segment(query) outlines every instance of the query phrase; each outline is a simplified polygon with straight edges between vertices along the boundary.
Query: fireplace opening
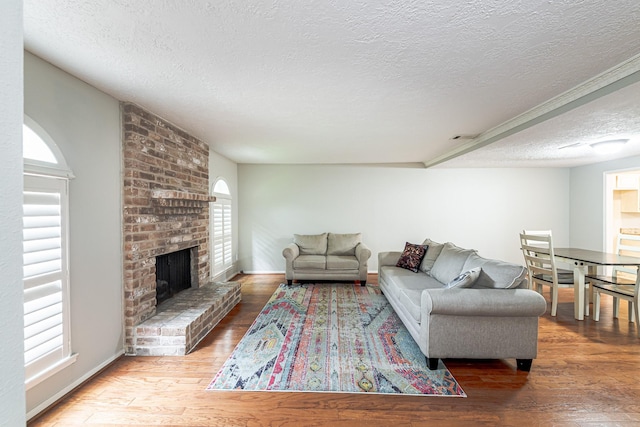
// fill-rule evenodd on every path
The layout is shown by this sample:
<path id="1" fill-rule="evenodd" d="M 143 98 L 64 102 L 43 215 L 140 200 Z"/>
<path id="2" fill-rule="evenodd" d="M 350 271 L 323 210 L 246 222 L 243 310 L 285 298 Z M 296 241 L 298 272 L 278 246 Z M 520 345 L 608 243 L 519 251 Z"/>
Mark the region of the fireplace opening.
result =
<path id="1" fill-rule="evenodd" d="M 191 271 L 192 271 L 191 255 L 192 249 L 186 249 L 159 256 L 156 257 L 156 295 L 157 305 L 172 297 L 181 291 L 192 287 Z"/>

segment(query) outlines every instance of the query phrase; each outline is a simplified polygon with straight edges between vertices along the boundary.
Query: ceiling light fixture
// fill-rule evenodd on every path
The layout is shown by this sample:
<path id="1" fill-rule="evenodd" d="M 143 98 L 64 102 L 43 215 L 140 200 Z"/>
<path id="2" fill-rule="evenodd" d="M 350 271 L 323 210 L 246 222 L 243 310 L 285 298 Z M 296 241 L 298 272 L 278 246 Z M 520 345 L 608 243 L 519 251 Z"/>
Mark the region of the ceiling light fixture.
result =
<path id="1" fill-rule="evenodd" d="M 609 154 L 614 153 L 620 151 L 629 140 L 627 139 L 617 139 L 613 140 L 607 140 L 594 143 L 589 145 L 599 154 Z"/>

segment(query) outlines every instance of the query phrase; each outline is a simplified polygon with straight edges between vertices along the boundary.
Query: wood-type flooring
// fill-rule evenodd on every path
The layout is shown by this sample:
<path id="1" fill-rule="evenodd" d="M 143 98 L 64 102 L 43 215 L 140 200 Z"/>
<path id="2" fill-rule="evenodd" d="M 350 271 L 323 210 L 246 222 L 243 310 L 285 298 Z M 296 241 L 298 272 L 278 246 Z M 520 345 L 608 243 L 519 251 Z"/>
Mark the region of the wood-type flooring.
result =
<path id="1" fill-rule="evenodd" d="M 496 426 L 640 426 L 640 341 L 636 334 L 636 324 L 628 322 L 626 303 L 622 301 L 620 319 L 613 319 L 611 299 L 604 295 L 600 321 L 596 322 L 590 317 L 583 321 L 573 320 L 572 289 L 561 289 L 557 318 L 552 318 L 548 312 L 540 319 L 538 356 L 529 373 L 516 371 L 515 360 L 445 360 L 446 365 L 467 393 L 468 398 L 322 393 L 257 392 L 212 392 L 205 389 L 283 278 L 283 275 L 242 275 L 233 279 L 242 282 L 242 301 L 189 355 L 180 357 L 123 357 L 28 424 L 34 427 L 66 427 L 93 425 L 144 426 Z M 369 281 L 376 284 L 377 276 L 371 274 Z"/>

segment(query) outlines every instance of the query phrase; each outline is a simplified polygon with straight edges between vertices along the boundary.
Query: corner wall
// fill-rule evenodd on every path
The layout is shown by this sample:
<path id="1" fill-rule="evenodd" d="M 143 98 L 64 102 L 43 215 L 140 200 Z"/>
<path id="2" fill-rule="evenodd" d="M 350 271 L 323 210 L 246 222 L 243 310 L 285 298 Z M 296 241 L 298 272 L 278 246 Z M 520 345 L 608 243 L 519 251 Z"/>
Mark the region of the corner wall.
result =
<path id="1" fill-rule="evenodd" d="M 2 347 L 0 354 L 0 376 L 2 383 L 0 390 L 0 423 L 9 426 L 21 426 L 25 424 L 24 323 L 22 272 L 22 213 L 23 163 L 22 156 L 23 90 L 23 33 L 22 0 L 3 0 L 0 4 L 0 50 L 2 57 L 0 64 L 0 92 L 3 96 L 0 105 L 0 164 L 0 192 L 2 199 L 0 207 L 0 249 L 3 255 L 0 259 L 0 269 L 3 279 L 0 303 L 0 320 L 2 324 L 0 331 L 0 340 Z"/>
<path id="2" fill-rule="evenodd" d="M 121 134 L 119 102 L 115 99 L 33 55 L 24 52 L 24 112 L 45 129 L 58 145 L 75 176 L 70 182 L 69 206 L 70 210 L 69 239 L 71 322 L 72 351 L 79 355 L 76 362 L 27 391 L 27 410 L 30 417 L 49 405 L 123 353 L 123 276 L 122 269 Z"/>
<path id="3" fill-rule="evenodd" d="M 563 246 L 569 244 L 569 170 L 556 168 L 516 169 L 422 169 L 362 166 L 314 165 L 240 165 L 239 170 L 240 254 L 241 268 L 246 272 L 283 272 L 285 265 L 281 250 L 292 241 L 293 234 L 312 234 L 326 232 L 362 232 L 364 241 L 373 252 L 368 268 L 370 272 L 377 272 L 377 252 L 403 249 L 405 242 L 420 243 L 427 237 L 440 242 L 450 241 L 465 248 L 476 248 L 482 256 L 523 264 L 517 233 L 523 229 L 553 229 L 556 243 Z"/>

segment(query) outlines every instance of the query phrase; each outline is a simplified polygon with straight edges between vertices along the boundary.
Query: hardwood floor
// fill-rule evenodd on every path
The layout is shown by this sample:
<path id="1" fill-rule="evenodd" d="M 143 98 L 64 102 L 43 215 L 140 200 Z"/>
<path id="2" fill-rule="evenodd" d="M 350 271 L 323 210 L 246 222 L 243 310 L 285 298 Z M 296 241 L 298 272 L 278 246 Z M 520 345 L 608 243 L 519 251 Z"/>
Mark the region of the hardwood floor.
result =
<path id="1" fill-rule="evenodd" d="M 431 426 L 465 425 L 470 426 L 526 426 L 549 425 L 574 426 L 640 426 L 640 347 L 635 324 L 628 322 L 626 304 L 621 304 L 621 316 L 617 321 L 612 318 L 611 298 L 604 298 L 600 322 L 573 320 L 572 290 L 561 289 L 557 318 L 551 318 L 548 313 L 541 318 L 539 333 L 539 353 L 529 374 L 515 370 L 515 360 L 445 360 L 446 364 L 467 394 L 468 398 L 424 397 L 320 393 L 253 392 L 206 392 L 205 388 L 230 354 L 277 286 L 283 279 L 282 275 L 237 276 L 242 285 L 242 301 L 199 345 L 195 351 L 185 357 L 123 357 L 101 374 L 61 401 L 58 405 L 30 423 L 32 427 L 89 425 L 238 426 L 292 426 L 307 425 L 356 426 L 360 425 Z M 376 283 L 377 277 L 372 275 L 369 282 Z"/>

